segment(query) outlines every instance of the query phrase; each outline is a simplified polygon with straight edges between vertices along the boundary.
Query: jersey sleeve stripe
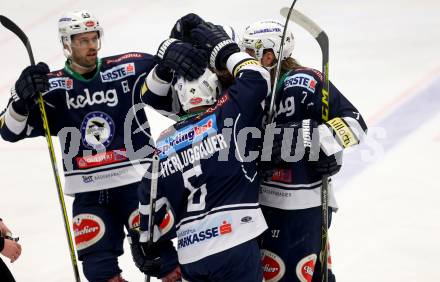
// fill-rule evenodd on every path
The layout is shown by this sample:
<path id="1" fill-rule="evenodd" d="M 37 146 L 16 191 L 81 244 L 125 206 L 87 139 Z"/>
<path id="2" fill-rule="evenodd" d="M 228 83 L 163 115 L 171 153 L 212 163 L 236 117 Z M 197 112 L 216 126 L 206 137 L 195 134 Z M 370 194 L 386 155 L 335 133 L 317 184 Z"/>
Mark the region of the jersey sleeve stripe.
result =
<path id="1" fill-rule="evenodd" d="M 5 124 L 10 131 L 15 134 L 18 135 L 23 132 L 26 126 L 28 116 L 23 116 L 19 114 L 14 111 L 12 106 L 11 104 L 5 114 Z"/>

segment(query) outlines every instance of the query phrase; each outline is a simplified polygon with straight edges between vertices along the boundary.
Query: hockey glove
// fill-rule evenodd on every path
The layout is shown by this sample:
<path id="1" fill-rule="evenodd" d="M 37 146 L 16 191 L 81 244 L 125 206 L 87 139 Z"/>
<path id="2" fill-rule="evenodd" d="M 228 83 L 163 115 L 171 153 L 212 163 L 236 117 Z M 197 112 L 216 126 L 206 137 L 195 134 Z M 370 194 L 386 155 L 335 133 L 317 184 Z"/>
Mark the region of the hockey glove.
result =
<path id="1" fill-rule="evenodd" d="M 277 126 L 281 128 L 281 134 L 275 134 L 272 151 L 272 161 L 268 164 L 277 167 L 285 167 L 289 166 L 289 163 L 304 159 L 308 161 L 310 168 L 319 174 L 323 175 L 326 174 L 331 176 L 337 173 L 341 167 L 341 160 L 333 155 L 328 156 L 320 150 L 320 146 L 318 124 L 316 121 L 310 119 L 306 119 L 299 122 L 290 122 Z"/>
<path id="2" fill-rule="evenodd" d="M 25 68 L 18 79 L 15 84 L 15 88 L 11 89 L 11 94 L 14 101 L 12 105 L 15 111 L 19 114 L 23 115 L 27 115 L 32 107 L 35 103 L 35 98 L 37 97 L 38 93 L 47 91 L 49 88 L 49 84 L 48 80 L 47 75 L 50 71 L 46 63 L 41 62 L 36 65 Z"/>
<path id="3" fill-rule="evenodd" d="M 140 271 L 147 275 L 161 278 L 162 277 L 170 273 L 178 265 L 176 252 L 171 241 L 161 241 L 153 243 L 148 242 L 144 243 L 139 241 L 139 232 L 135 230 L 129 230 L 128 238 L 133 259 L 133 260 Z M 164 258 L 160 257 L 164 255 Z"/>
<path id="4" fill-rule="evenodd" d="M 191 31 L 191 36 L 193 41 L 195 45 L 206 50 L 210 55 L 209 63 L 211 67 L 218 70 L 222 70 L 226 68 L 226 62 L 229 57 L 233 54 L 240 51 L 238 45 L 230 38 L 222 27 L 211 23 L 207 23 L 205 24 L 201 24 L 195 28 Z"/>
<path id="5" fill-rule="evenodd" d="M 161 43 L 157 52 L 157 56 L 162 60 L 160 63 L 161 67 L 172 69 L 179 75 L 188 80 L 193 80 L 201 76 L 204 72 L 207 66 L 207 55 L 205 51 L 194 47 L 190 44 L 174 39 L 170 38 Z M 160 74 L 158 74 L 159 78 Z"/>
<path id="6" fill-rule="evenodd" d="M 174 26 L 171 32 L 170 37 L 171 38 L 173 38 L 184 41 L 184 42 L 193 43 L 191 37 L 191 30 L 198 26 L 198 25 L 203 24 L 206 22 L 196 14 L 192 13 L 190 13 L 179 19 Z"/>

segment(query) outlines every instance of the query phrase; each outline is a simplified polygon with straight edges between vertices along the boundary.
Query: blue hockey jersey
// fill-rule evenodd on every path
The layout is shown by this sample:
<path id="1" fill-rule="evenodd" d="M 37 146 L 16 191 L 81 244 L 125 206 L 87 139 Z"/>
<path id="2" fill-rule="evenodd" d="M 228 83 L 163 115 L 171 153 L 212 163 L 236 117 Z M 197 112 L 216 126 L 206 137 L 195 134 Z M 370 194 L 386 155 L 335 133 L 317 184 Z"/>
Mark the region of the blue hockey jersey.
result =
<path id="1" fill-rule="evenodd" d="M 203 113 L 180 122 L 164 132 L 157 143 L 157 153 L 160 159 L 160 175 L 158 182 L 154 236 L 156 241 L 161 237 L 167 240 L 177 235 L 177 249 L 180 263 L 185 264 L 197 261 L 208 256 L 228 249 L 256 237 L 264 231 L 267 227 L 258 202 L 258 193 L 260 180 L 257 174 L 255 161 L 246 161 L 245 150 L 256 149 L 259 136 L 250 137 L 248 128 L 260 128 L 263 111 L 261 103 L 270 90 L 270 80 L 268 72 L 246 54 L 237 52 L 227 61 L 231 73 L 235 73 L 235 82 L 214 105 Z M 139 189 L 141 222 L 141 241 L 147 241 L 151 179 L 144 178 Z"/>
<path id="2" fill-rule="evenodd" d="M 307 68 L 300 68 L 289 72 L 284 76 L 279 86 L 275 112 L 275 123 L 282 124 L 291 121 L 301 121 L 305 119 L 312 119 L 321 123 L 318 128 L 320 137 L 321 149 L 328 155 L 340 152 L 345 148 L 357 144 L 366 133 L 367 127 L 360 113 L 334 85 L 330 82 L 329 97 L 322 95 L 323 77 L 319 71 Z M 310 168 L 305 159 L 290 163 L 290 168 L 282 168 L 275 170 L 271 180 L 262 182 L 260 194 L 260 203 L 265 206 L 289 210 L 304 209 L 321 205 L 320 191 L 323 177 Z M 336 208 L 337 207 L 330 179 L 329 190 L 329 206 Z"/>
<path id="3" fill-rule="evenodd" d="M 141 102 L 139 93 L 146 76 L 156 63 L 154 57 L 148 54 L 140 53 L 128 53 L 99 59 L 97 63 L 97 71 L 92 78 L 86 79 L 73 71 L 67 62 L 63 69 L 48 74 L 50 87 L 49 91 L 43 94 L 51 134 L 59 137 L 63 155 L 63 164 L 65 179 L 65 194 L 72 194 L 116 187 L 140 181 L 145 170 L 145 165 L 148 156 L 153 150 L 144 150 L 149 141 L 147 136 L 138 130 L 138 124 L 144 124 L 146 120 L 144 111 L 133 112 L 133 104 Z M 44 136 L 40 111 L 37 105 L 32 109 L 28 117 L 18 115 L 10 105 L 5 116 L 0 132 L 3 139 L 13 142 L 29 137 Z M 150 102 L 156 105 L 167 104 L 166 97 L 151 97 Z"/>

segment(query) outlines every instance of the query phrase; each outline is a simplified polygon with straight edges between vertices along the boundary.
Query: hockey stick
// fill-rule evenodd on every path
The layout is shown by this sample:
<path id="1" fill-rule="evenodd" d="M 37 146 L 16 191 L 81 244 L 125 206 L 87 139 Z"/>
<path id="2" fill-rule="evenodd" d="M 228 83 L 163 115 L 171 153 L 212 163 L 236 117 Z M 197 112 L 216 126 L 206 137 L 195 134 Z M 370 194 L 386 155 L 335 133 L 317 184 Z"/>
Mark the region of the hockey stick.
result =
<path id="1" fill-rule="evenodd" d="M 152 165 L 151 183 L 150 190 L 150 213 L 148 225 L 148 236 L 149 240 L 148 240 L 147 244 L 153 244 L 154 234 L 154 219 L 156 204 L 157 191 L 159 172 L 159 158 L 156 152 L 153 156 Z M 146 277 L 146 282 L 150 282 L 150 277 L 148 274 Z"/>
<path id="2" fill-rule="evenodd" d="M 272 89 L 271 97 L 268 114 L 267 116 L 267 120 L 266 124 L 273 122 L 274 114 L 274 108 L 276 99 L 276 91 L 277 87 L 276 86 L 278 82 L 280 73 L 281 71 L 281 63 L 280 61 L 277 65 L 274 82 Z M 291 17 L 291 13 L 297 1 L 298 0 L 294 0 L 290 8 L 285 8 L 289 10 L 288 11 L 288 12 L 281 40 L 281 42 L 278 54 L 279 59 L 280 59 L 284 48 L 284 43 L 286 35 L 288 23 L 289 23 L 289 18 Z"/>
<path id="3" fill-rule="evenodd" d="M 296 10 L 290 11 L 286 6 L 280 10 L 281 15 L 303 27 L 306 30 L 315 38 L 319 45 L 322 53 L 322 71 L 324 78 L 324 84 L 322 90 L 322 120 L 328 121 L 329 117 L 329 71 L 328 67 L 329 61 L 329 42 L 327 34 L 315 23 L 308 17 Z M 326 174 L 322 176 L 321 200 L 322 208 L 321 244 L 321 275 L 322 281 L 327 282 L 328 280 L 328 217 L 328 175 Z"/>
<path id="4" fill-rule="evenodd" d="M 67 236 L 70 253 L 70 255 L 76 282 L 81 281 L 78 269 L 77 261 L 73 244 L 71 232 L 65 204 L 61 182 L 57 167 L 57 163 L 52 142 L 49 126 L 44 103 L 43 98 L 41 93 L 39 93 L 38 98 L 38 103 L 41 114 L 45 135 L 47 143 L 52 166 L 54 176 L 57 188 L 58 196 L 59 201 L 63 216 L 65 231 Z M 25 46 L 29 56 L 30 61 L 32 66 L 35 65 L 35 61 L 29 39 L 27 37 L 23 31 L 13 22 L 5 16 L 0 15 L 0 21 L 3 26 L 18 36 Z"/>

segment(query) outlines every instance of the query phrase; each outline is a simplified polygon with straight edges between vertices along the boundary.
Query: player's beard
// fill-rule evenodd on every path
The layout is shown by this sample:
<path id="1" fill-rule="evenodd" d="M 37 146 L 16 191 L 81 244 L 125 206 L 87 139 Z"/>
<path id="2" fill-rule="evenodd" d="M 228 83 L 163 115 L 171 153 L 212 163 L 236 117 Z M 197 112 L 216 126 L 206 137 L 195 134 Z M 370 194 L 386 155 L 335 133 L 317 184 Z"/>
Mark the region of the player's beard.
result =
<path id="1" fill-rule="evenodd" d="M 89 49 L 85 55 L 84 56 L 80 56 L 75 54 L 72 54 L 72 61 L 76 64 L 83 68 L 90 69 L 94 69 L 92 68 L 96 66 L 97 56 L 97 50 L 95 49 Z"/>

